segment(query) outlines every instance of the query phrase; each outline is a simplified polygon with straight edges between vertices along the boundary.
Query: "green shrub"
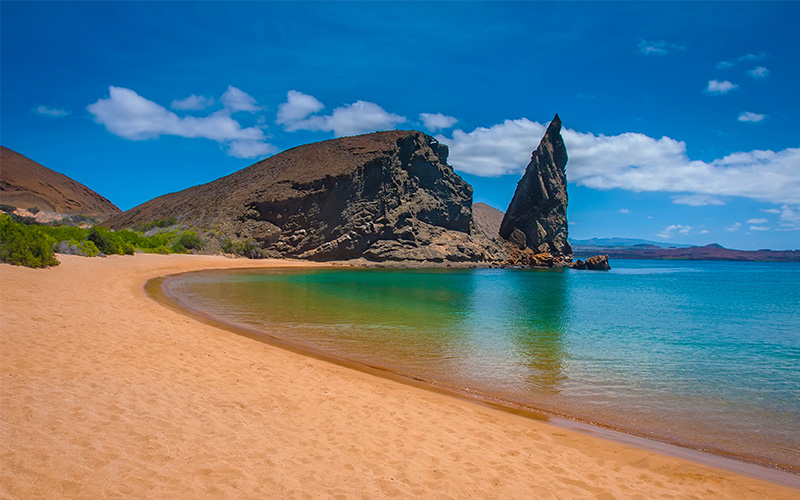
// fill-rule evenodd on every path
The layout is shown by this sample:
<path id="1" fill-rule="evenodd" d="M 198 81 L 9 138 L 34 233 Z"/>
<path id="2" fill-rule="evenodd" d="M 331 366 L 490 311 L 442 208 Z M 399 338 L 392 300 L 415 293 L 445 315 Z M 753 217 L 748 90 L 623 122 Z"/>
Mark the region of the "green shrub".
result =
<path id="1" fill-rule="evenodd" d="M 57 247 L 57 252 L 62 254 L 73 255 L 78 255 L 86 257 L 95 257 L 99 255 L 99 250 L 93 242 L 88 240 L 78 241 L 73 239 L 68 241 L 61 241 Z"/>
<path id="2" fill-rule="evenodd" d="M 114 232 L 106 228 L 95 226 L 90 229 L 86 239 L 94 243 L 99 251 L 106 255 L 133 255 L 135 251 L 135 245 L 130 241 L 136 238 L 135 232 L 131 235 L 124 233 L 132 233 L 128 231 Z"/>
<path id="3" fill-rule="evenodd" d="M 169 227 L 175 225 L 177 221 L 175 217 L 169 217 L 164 219 L 154 220 L 144 224 L 136 224 L 133 229 L 140 232 L 145 232 L 151 229 L 158 228 L 164 228 Z"/>
<path id="4" fill-rule="evenodd" d="M 188 231 L 180 234 L 169 250 L 175 253 L 187 253 L 192 250 L 201 250 L 204 246 L 204 242 L 198 237 L 194 231 Z"/>
<path id="5" fill-rule="evenodd" d="M 223 252 L 237 255 L 253 259 L 258 259 L 266 257 L 260 245 L 257 241 L 250 239 L 233 241 L 229 239 L 226 239 L 221 242 L 221 247 Z"/>
<path id="6" fill-rule="evenodd" d="M 165 246 L 157 246 L 159 247 L 147 248 L 143 248 L 142 251 L 146 252 L 144 253 L 159 254 L 171 254 L 170 249 Z"/>
<path id="7" fill-rule="evenodd" d="M 0 261 L 12 264 L 36 268 L 54 266 L 59 264 L 54 255 L 53 248 L 55 241 L 36 226 L 27 226 L 15 221 L 6 214 L 0 214 Z"/>
<path id="8" fill-rule="evenodd" d="M 81 241 L 86 240 L 90 230 L 88 229 L 83 229 L 75 226 L 67 225 L 51 226 L 53 225 L 42 225 L 41 230 L 59 242 L 72 240 Z"/>

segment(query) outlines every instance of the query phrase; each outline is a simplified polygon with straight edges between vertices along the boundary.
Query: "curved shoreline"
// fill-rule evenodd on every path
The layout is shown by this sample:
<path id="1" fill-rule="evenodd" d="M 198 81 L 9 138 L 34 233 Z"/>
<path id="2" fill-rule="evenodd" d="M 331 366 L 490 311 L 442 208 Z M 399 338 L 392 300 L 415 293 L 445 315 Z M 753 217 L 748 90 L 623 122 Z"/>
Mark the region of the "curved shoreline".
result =
<path id="1" fill-rule="evenodd" d="M 492 396 L 468 388 L 464 389 L 435 380 L 430 380 L 383 365 L 358 361 L 330 353 L 317 347 L 274 335 L 240 323 L 229 321 L 224 318 L 190 306 L 164 288 L 170 280 L 196 271 L 189 271 L 150 279 L 143 288 L 150 298 L 181 313 L 215 327 L 300 354 L 372 375 L 431 391 L 451 397 L 554 425 L 562 428 L 601 436 L 606 439 L 679 458 L 688 460 L 788 486 L 800 487 L 800 474 L 788 465 L 778 464 L 754 457 L 742 455 L 667 438 L 653 433 L 648 433 L 598 421 L 589 415 L 572 414 L 541 406 L 535 406 Z"/>
<path id="2" fill-rule="evenodd" d="M 200 269 L 259 267 L 313 267 L 309 262 L 232 260 L 223 257 L 138 255 L 90 259 L 59 255 L 60 267 L 38 270 L 0 265 L 0 468 L 0 496 L 15 498 L 113 497 L 180 498 L 230 497 L 235 498 L 294 498 L 327 492 L 331 497 L 523 498 L 533 496 L 540 498 L 797 498 L 798 486 L 789 487 L 600 438 L 602 431 L 575 432 L 539 421 L 317 360 L 196 321 L 147 297 L 143 285 L 151 278 Z"/>

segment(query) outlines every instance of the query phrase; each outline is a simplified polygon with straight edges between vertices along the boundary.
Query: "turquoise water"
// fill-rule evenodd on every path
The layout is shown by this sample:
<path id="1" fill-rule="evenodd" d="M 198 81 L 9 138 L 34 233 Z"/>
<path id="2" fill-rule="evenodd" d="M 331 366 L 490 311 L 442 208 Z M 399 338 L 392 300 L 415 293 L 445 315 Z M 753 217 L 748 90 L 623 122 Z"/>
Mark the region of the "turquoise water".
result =
<path id="1" fill-rule="evenodd" d="M 615 260 L 611 272 L 560 270 L 381 270 L 367 269 L 210 271 L 185 274 L 164 283 L 167 291 L 186 305 L 240 325 L 357 362 L 385 368 L 450 389 L 692 447 L 800 471 L 800 265 L 793 263 L 754 263 Z"/>

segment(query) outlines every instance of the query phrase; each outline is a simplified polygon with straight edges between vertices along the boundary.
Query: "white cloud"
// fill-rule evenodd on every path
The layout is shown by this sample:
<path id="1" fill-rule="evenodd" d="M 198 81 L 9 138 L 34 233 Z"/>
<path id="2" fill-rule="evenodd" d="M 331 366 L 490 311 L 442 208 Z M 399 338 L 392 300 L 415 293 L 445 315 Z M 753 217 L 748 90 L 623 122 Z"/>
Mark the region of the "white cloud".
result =
<path id="1" fill-rule="evenodd" d="M 779 224 L 780 226 L 779 230 L 784 231 L 800 231 L 800 206 L 794 206 L 784 205 L 781 207 Z"/>
<path id="2" fill-rule="evenodd" d="M 430 131 L 435 132 L 453 127 L 458 120 L 451 116 L 447 116 L 440 113 L 433 114 L 429 113 L 420 113 L 420 118 L 423 122 L 424 126 Z"/>
<path id="3" fill-rule="evenodd" d="M 229 85 L 225 93 L 221 96 L 220 100 L 225 108 L 231 112 L 245 111 L 248 112 L 253 112 L 263 109 L 256 105 L 256 100 L 251 96 L 237 88 Z"/>
<path id="4" fill-rule="evenodd" d="M 699 230 L 699 234 L 708 234 L 709 232 L 710 231 L 704 229 L 700 231 Z"/>
<path id="5" fill-rule="evenodd" d="M 181 110 L 201 110 L 213 105 L 215 101 L 214 98 L 209 98 L 192 94 L 187 98 L 180 100 L 173 100 L 170 106 L 172 109 Z"/>
<path id="6" fill-rule="evenodd" d="M 692 206 L 704 206 L 713 205 L 720 206 L 726 204 L 721 200 L 713 196 L 698 194 L 692 195 L 682 195 L 673 197 L 673 203 Z"/>
<path id="7" fill-rule="evenodd" d="M 252 158 L 268 156 L 277 152 L 277 148 L 276 148 L 270 144 L 260 141 L 248 140 L 237 140 L 231 142 L 228 151 L 228 155 L 240 158 Z"/>
<path id="8" fill-rule="evenodd" d="M 630 132 L 614 136 L 597 135 L 566 129 L 561 129 L 569 155 L 567 174 L 569 181 L 579 185 L 602 190 L 618 188 L 638 192 L 645 191 L 683 193 L 690 195 L 706 195 L 710 205 L 714 196 L 732 196 L 745 197 L 772 203 L 800 204 L 800 148 L 788 148 L 780 151 L 760 150 L 736 153 L 708 162 L 689 159 L 685 143 L 666 137 L 656 139 L 642 134 Z M 529 162 L 531 151 L 535 149 L 544 133 L 546 126 L 523 118 L 504 122 L 488 128 L 480 127 L 470 132 L 455 130 L 450 138 L 440 133 L 436 139 L 450 147 L 450 162 L 457 170 L 475 175 L 491 177 L 509 174 L 521 174 Z"/>
<path id="9" fill-rule="evenodd" d="M 760 211 L 767 213 L 776 214 L 780 214 L 781 212 L 781 210 L 777 209 L 761 209 Z"/>
<path id="10" fill-rule="evenodd" d="M 471 132 L 465 132 L 459 129 L 453 131 L 451 139 L 439 134 L 436 138 L 441 142 L 448 145 L 450 149 L 450 163 L 457 169 L 463 172 L 483 176 L 492 177 L 522 172 L 529 161 L 531 152 L 536 147 L 547 126 L 524 119 L 508 120 L 489 128 L 479 127 Z"/>
<path id="11" fill-rule="evenodd" d="M 761 79 L 765 78 L 769 75 L 770 71 L 766 67 L 762 66 L 759 66 L 747 71 L 748 74 L 755 79 Z"/>
<path id="12" fill-rule="evenodd" d="M 309 115 L 317 112 L 324 108 L 324 105 L 314 97 L 295 90 L 290 90 L 287 95 L 287 101 L 279 106 L 276 123 L 283 125 L 287 131 L 294 131 L 302 127 L 303 121 Z"/>
<path id="13" fill-rule="evenodd" d="M 735 64 L 727 61 L 721 61 L 717 63 L 716 68 L 719 69 L 727 69 L 735 66 Z"/>
<path id="14" fill-rule="evenodd" d="M 279 115 L 277 123 L 282 124 L 287 131 L 303 130 L 318 131 L 333 131 L 336 137 L 354 135 L 382 130 L 389 130 L 406 121 L 405 117 L 389 113 L 375 103 L 360 101 L 340 107 L 334 109 L 331 115 L 316 115 L 311 114 L 322 109 L 321 103 L 311 96 L 292 90 L 287 97 L 287 103 L 282 104 L 279 108 Z M 280 109 L 284 110 L 282 115 Z M 293 95 L 295 99 L 293 104 Z"/>
<path id="15" fill-rule="evenodd" d="M 764 218 L 752 218 L 748 220 L 745 222 L 748 224 L 764 224 L 768 223 L 768 219 Z"/>
<path id="16" fill-rule="evenodd" d="M 749 228 L 750 230 L 759 231 L 767 231 L 771 228 L 763 226 L 750 226 Z"/>
<path id="17" fill-rule="evenodd" d="M 738 231 L 741 227 L 742 223 L 736 222 L 729 226 L 725 227 L 724 229 L 729 232 L 734 232 Z"/>
<path id="18" fill-rule="evenodd" d="M 740 61 L 756 61 L 764 59 L 766 57 L 766 53 L 761 52 L 757 54 L 755 54 L 749 53 L 738 58 L 737 60 Z"/>
<path id="19" fill-rule="evenodd" d="M 756 123 L 763 121 L 767 115 L 750 112 L 743 112 L 738 116 L 737 120 L 741 122 L 745 122 Z"/>
<path id="20" fill-rule="evenodd" d="M 70 115 L 72 112 L 66 109 L 49 107 L 44 105 L 39 105 L 33 109 L 34 112 L 40 115 L 52 117 L 64 117 Z"/>
<path id="21" fill-rule="evenodd" d="M 663 40 L 655 40 L 653 41 L 641 40 L 638 45 L 638 49 L 640 53 L 647 56 L 650 55 L 666 55 L 673 49 L 684 50 L 683 46 L 668 43 Z"/>
<path id="22" fill-rule="evenodd" d="M 623 214 L 630 214 L 631 212 L 630 210 L 626 208 L 623 208 L 617 211 L 620 213 Z"/>
<path id="23" fill-rule="evenodd" d="M 718 95 L 725 94 L 733 90 L 737 89 L 739 85 L 726 80 L 727 81 L 710 80 L 705 91 L 708 93 Z"/>
<path id="24" fill-rule="evenodd" d="M 87 107 L 97 122 L 105 126 L 108 131 L 120 137 L 131 140 L 140 140 L 153 139 L 163 135 L 171 135 L 189 138 L 202 138 L 209 139 L 222 143 L 228 143 L 234 141 L 249 141 L 249 151 L 255 150 L 252 143 L 259 142 L 264 144 L 265 137 L 263 131 L 256 127 L 243 127 L 229 115 L 233 108 L 220 110 L 204 117 L 187 116 L 182 118 L 158 104 L 139 95 L 133 90 L 111 86 L 109 90 L 109 97 L 100 99 Z M 244 146 L 234 147 L 232 143 L 228 153 L 234 155 L 238 151 L 244 151 Z"/>
<path id="25" fill-rule="evenodd" d="M 674 224 L 668 226 L 663 230 L 655 235 L 656 236 L 663 239 L 668 239 L 672 237 L 675 232 L 681 235 L 685 235 L 689 234 L 692 228 L 691 226 L 679 225 Z"/>

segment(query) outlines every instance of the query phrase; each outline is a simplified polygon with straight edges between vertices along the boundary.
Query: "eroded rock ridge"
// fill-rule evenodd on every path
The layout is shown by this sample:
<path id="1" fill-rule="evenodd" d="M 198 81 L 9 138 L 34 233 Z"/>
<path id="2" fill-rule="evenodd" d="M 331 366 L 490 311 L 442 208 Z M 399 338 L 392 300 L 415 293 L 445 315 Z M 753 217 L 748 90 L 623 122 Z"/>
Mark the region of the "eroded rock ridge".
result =
<path id="1" fill-rule="evenodd" d="M 568 201 L 567 192 L 566 166 L 568 159 L 567 151 L 561 134 L 561 120 L 556 113 L 539 145 L 533 153 L 525 172 L 518 185 L 500 226 L 499 235 L 520 249 L 530 248 L 534 253 L 546 253 L 551 255 L 558 261 L 569 261 L 572 257 L 572 250 L 568 242 L 568 225 L 566 215 Z"/>
<path id="2" fill-rule="evenodd" d="M 300 258 L 314 260 L 337 260 L 360 259 L 369 262 L 444 263 L 489 263 L 501 261 L 506 257 L 504 250 L 477 231 L 472 218 L 472 187 L 457 175 L 447 163 L 448 148 L 427 135 L 416 131 L 389 131 L 331 140 L 294 148 L 210 183 L 156 198 L 112 219 L 112 227 L 125 227 L 174 216 L 181 224 L 198 228 L 220 239 L 255 240 L 267 256 Z"/>

